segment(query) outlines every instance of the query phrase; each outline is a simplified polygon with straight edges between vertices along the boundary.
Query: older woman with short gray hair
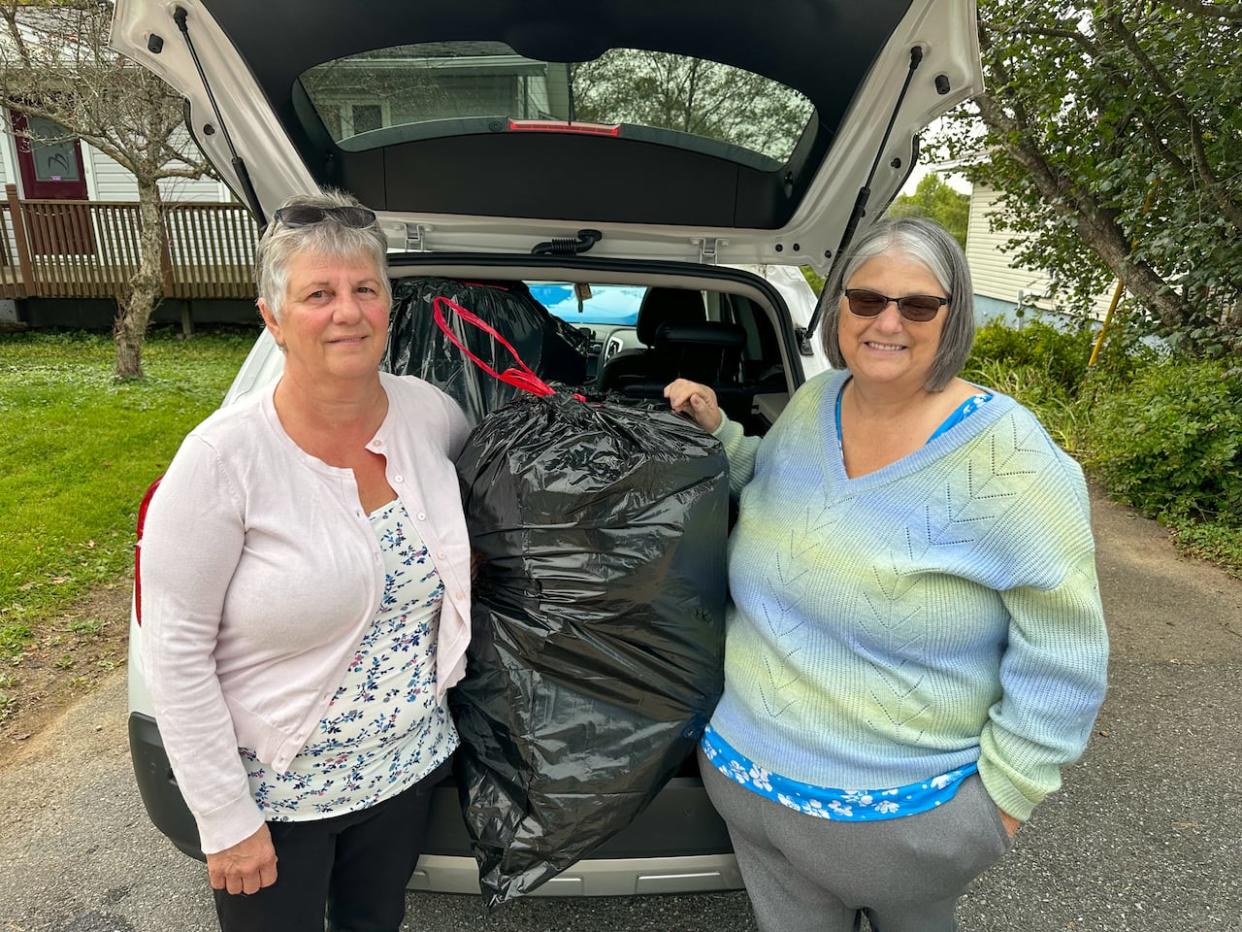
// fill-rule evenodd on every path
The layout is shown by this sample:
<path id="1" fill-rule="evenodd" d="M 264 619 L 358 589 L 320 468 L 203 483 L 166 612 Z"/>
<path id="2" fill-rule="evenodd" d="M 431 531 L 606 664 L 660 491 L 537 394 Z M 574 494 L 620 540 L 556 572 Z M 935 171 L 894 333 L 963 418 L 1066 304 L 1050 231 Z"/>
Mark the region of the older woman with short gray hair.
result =
<path id="1" fill-rule="evenodd" d="M 141 563 L 144 603 L 141 649 L 162 738 L 184 798 L 195 817 L 224 932 L 322 932 L 326 915 L 333 930 L 398 930 L 403 919 L 406 886 L 421 851 L 432 788 L 445 772 L 458 740 L 444 694 L 463 674 L 470 629 L 470 551 L 453 462 L 469 430 L 457 403 L 421 379 L 381 374 L 391 295 L 385 260 L 386 242 L 374 213 L 345 194 L 328 192 L 289 200 L 276 212 L 258 248 L 259 310 L 285 361 L 275 385 L 213 415 L 187 435 L 151 503 L 144 532 Z"/>
<path id="2" fill-rule="evenodd" d="M 970 275 L 960 248 L 945 230 L 924 219 L 882 221 L 859 238 L 828 289 L 823 338 L 828 359 L 838 368 L 803 385 L 765 438 L 749 438 L 719 410 L 711 388 L 680 380 L 665 389 L 672 405 L 721 438 L 729 457 L 731 489 L 739 495 L 739 518 L 730 540 L 731 615 L 728 625 L 724 694 L 700 745 L 700 764 L 706 789 L 728 826 L 760 931 L 854 931 L 865 913 L 876 932 L 947 932 L 955 928 L 955 905 L 968 884 L 1007 851 L 1021 823 L 1059 786 L 1061 769 L 1082 754 L 1105 691 L 1107 640 L 1098 591 L 1086 488 L 1080 467 L 1054 443 L 1032 413 L 1011 398 L 957 377 L 970 351 L 974 327 Z"/>

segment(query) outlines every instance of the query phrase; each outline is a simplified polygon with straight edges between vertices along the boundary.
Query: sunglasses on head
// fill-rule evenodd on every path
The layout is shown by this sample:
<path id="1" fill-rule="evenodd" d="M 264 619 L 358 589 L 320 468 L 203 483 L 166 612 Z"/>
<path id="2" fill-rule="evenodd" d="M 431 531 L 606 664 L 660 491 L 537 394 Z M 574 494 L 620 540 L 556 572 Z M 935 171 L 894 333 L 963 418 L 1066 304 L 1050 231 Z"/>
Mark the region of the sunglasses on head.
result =
<path id="1" fill-rule="evenodd" d="M 293 205 L 278 209 L 274 214 L 274 220 L 288 227 L 298 227 L 316 224 L 330 219 L 346 227 L 360 229 L 368 227 L 377 221 L 375 211 L 359 206 L 345 206 L 323 207 L 311 205 Z"/>
<path id="2" fill-rule="evenodd" d="M 914 322 L 925 322 L 933 319 L 941 307 L 949 303 L 949 298 L 932 295 L 917 294 L 900 297 L 890 297 L 868 289 L 852 288 L 844 290 L 850 312 L 857 316 L 866 318 L 877 317 L 891 302 L 896 304 L 899 312 L 905 319 Z"/>

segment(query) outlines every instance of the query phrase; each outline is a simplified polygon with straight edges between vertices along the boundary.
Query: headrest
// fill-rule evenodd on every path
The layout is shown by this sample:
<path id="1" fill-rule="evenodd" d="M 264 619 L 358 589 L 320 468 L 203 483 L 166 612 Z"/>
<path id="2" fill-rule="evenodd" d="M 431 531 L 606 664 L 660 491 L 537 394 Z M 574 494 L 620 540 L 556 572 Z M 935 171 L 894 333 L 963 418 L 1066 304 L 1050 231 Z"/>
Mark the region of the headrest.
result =
<path id="1" fill-rule="evenodd" d="M 658 328 L 654 343 L 658 346 L 689 344 L 705 348 L 724 349 L 736 349 L 744 346 L 746 339 L 744 329 L 737 325 L 713 322 L 695 324 L 665 325 Z"/>
<path id="2" fill-rule="evenodd" d="M 653 345 L 657 330 L 663 325 L 677 325 L 702 323 L 707 318 L 701 292 L 694 290 L 660 287 L 651 287 L 645 294 L 639 309 L 636 326 L 636 334 L 640 342 L 647 346 Z"/>

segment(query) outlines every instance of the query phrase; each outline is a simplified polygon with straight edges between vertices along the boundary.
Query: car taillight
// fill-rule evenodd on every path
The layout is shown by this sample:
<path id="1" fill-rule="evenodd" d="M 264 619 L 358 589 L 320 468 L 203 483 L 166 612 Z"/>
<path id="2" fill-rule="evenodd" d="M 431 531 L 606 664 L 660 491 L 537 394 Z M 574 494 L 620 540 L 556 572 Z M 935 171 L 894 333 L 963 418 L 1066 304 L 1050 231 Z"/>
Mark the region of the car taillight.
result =
<path id="1" fill-rule="evenodd" d="M 140 626 L 142 622 L 141 577 L 140 561 L 143 532 L 148 508 L 155 492 L 162 480 L 162 475 L 150 485 L 143 497 L 138 512 L 136 526 L 136 536 L 134 560 L 134 595 L 135 617 Z"/>
<path id="2" fill-rule="evenodd" d="M 518 120 L 510 118 L 508 122 L 509 131 L 526 132 L 541 132 L 564 133 L 618 137 L 621 129 L 620 125 L 611 125 L 553 120 Z"/>

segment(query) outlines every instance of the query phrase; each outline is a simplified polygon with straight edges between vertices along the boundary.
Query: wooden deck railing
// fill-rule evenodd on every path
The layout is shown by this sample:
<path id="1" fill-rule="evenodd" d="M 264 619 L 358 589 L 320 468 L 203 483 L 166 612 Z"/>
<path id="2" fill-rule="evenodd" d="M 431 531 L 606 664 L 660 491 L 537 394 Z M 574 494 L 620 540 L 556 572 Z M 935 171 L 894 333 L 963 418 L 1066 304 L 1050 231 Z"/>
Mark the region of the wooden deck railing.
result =
<path id="1" fill-rule="evenodd" d="M 120 296 L 139 261 L 141 219 L 138 203 L 19 199 L 14 185 L 7 185 L 0 211 L 0 298 L 52 297 L 103 298 Z M 161 205 L 161 219 L 167 235 L 167 253 L 161 258 L 165 298 L 255 298 L 253 267 L 258 230 L 248 211 L 238 204 L 186 202 L 169 202 Z"/>

